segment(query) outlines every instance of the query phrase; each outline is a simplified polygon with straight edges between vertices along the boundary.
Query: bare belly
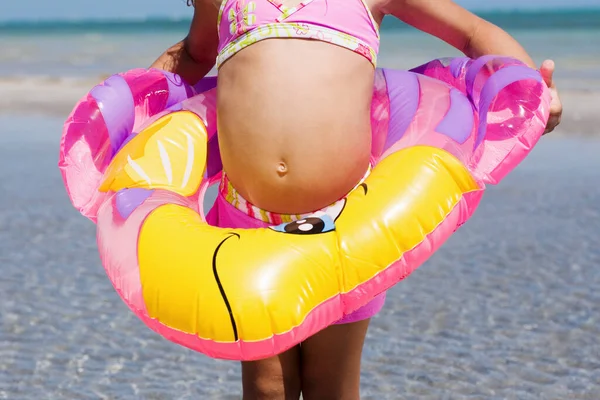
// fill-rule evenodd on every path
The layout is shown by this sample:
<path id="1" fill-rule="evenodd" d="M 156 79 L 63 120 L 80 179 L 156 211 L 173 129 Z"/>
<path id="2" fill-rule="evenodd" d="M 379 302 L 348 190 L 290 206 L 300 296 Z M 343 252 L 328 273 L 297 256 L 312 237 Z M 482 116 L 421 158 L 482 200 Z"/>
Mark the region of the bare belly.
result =
<path id="1" fill-rule="evenodd" d="M 261 41 L 241 51 L 221 66 L 219 71 L 218 98 L 218 132 L 224 169 L 233 185 L 243 197 L 260 208 L 278 213 L 300 213 L 313 211 L 324 207 L 341 198 L 359 182 L 368 167 L 371 145 L 370 114 L 374 69 L 365 58 L 346 49 L 322 42 L 292 39 L 275 39 Z"/>

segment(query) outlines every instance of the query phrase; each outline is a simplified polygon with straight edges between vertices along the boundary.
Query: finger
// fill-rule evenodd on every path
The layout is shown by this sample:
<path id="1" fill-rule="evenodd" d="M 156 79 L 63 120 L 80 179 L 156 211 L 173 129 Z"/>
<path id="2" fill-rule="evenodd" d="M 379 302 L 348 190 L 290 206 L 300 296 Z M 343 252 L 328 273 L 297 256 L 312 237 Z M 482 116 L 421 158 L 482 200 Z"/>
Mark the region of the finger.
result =
<path id="1" fill-rule="evenodd" d="M 558 93 L 554 87 L 550 91 L 552 97 L 550 107 L 550 114 L 552 117 L 556 117 L 560 118 L 562 114 L 563 109 L 561 100 L 560 99 Z"/>
<path id="2" fill-rule="evenodd" d="M 543 134 L 545 135 L 546 134 L 553 131 L 560 123 L 561 118 L 559 117 L 561 116 L 551 116 L 548 120 L 547 125 Z"/>
<path id="3" fill-rule="evenodd" d="M 540 68 L 540 72 L 544 81 L 548 87 L 552 87 L 553 83 L 553 72 L 554 74 L 555 65 L 554 61 L 550 60 L 545 60 L 542 64 Z"/>

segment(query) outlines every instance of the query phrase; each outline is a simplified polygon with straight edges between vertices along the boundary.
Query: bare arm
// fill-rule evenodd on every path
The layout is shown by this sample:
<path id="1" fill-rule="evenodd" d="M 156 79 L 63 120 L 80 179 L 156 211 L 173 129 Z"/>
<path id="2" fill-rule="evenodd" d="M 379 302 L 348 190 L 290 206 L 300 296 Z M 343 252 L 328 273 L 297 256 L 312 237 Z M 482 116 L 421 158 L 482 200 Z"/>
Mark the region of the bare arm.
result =
<path id="1" fill-rule="evenodd" d="M 493 24 L 482 19 L 450 0 L 382 0 L 381 11 L 385 14 L 391 14 L 404 22 L 441 39 L 461 51 L 466 55 L 473 58 L 489 54 L 510 56 L 519 59 L 531 67 L 535 68 L 534 62 L 520 44 L 505 31 Z"/>
<path id="2" fill-rule="evenodd" d="M 194 84 L 204 77 L 214 67 L 216 59 L 218 43 L 217 26 L 218 6 L 212 0 L 198 0 L 194 6 L 194 13 L 189 32 L 185 39 L 166 50 L 151 66 L 151 68 L 156 68 L 176 73 L 189 83 Z"/>

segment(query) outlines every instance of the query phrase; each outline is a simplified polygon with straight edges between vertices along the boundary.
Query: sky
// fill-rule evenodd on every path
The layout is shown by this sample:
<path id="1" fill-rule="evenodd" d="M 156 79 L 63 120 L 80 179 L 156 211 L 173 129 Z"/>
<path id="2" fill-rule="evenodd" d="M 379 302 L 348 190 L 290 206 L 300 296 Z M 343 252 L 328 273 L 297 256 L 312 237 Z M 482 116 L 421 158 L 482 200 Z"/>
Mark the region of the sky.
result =
<path id="1" fill-rule="evenodd" d="M 80 19 L 104 19 L 127 18 L 143 19 L 150 16 L 157 16 L 176 19 L 190 17 L 190 10 L 185 4 L 185 0 L 0 0 L 0 21 L 19 20 Z M 564 7 L 600 7 L 600 0 L 454 0 L 459 4 L 472 10 L 493 9 L 521 9 L 530 8 L 538 9 Z"/>

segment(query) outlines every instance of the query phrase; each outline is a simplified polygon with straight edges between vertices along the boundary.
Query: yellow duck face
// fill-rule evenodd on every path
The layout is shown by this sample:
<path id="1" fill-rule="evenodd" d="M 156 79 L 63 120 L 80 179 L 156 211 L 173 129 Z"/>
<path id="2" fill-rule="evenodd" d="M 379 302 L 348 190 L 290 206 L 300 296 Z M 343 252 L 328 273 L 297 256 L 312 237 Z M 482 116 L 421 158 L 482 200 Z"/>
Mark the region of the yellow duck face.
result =
<path id="1" fill-rule="evenodd" d="M 310 311 L 339 292 L 341 266 L 335 251 L 338 238 L 333 230 L 312 234 L 283 233 L 274 229 L 223 229 L 210 226 L 203 222 L 195 211 L 183 206 L 168 205 L 156 209 L 146 220 L 140 234 L 138 252 L 144 297 L 149 315 L 160 319 L 164 324 L 204 338 L 222 342 L 264 340 L 298 326 Z M 320 225 L 326 218 L 315 218 L 306 219 Z"/>
<path id="2" fill-rule="evenodd" d="M 300 326 L 310 312 L 341 293 L 347 293 L 367 282 L 425 239 L 459 203 L 464 193 L 480 189 L 464 166 L 450 154 L 440 149 L 423 146 L 404 149 L 387 157 L 377 165 L 367 179 L 344 199 L 327 209 L 302 220 L 262 229 L 225 229 L 207 225 L 194 209 L 174 204 L 159 206 L 150 213 L 141 227 L 138 240 L 138 258 L 143 296 L 149 316 L 171 328 L 217 342 L 262 341 Z M 151 186 L 139 171 L 128 172 L 123 168 L 112 168 L 129 177 L 113 174 L 106 190 L 117 190 L 127 187 L 162 188 L 154 195 L 175 200 L 190 194 L 180 184 L 170 183 L 162 169 L 156 168 L 156 154 L 148 151 L 137 158 L 123 154 L 119 160 L 122 165 L 132 159 L 139 165 L 152 165 L 161 178 L 156 181 L 160 186 Z M 198 125 L 194 114 L 170 115 L 172 121 L 149 135 L 141 133 L 122 149 L 125 154 L 128 146 L 151 148 L 159 140 L 189 138 L 181 133 L 181 126 L 186 126 L 194 144 L 200 145 L 203 133 L 206 147 L 206 130 Z M 188 164 L 186 157 L 181 157 L 172 172 L 171 182 L 181 182 Z M 197 177 L 194 182 L 199 185 L 204 166 L 198 157 L 189 176 Z M 181 150 L 179 155 L 190 154 L 189 146 L 186 151 Z M 342 316 L 343 308 L 340 303 L 338 317 Z M 172 145 L 173 152 L 184 147 Z M 155 175 L 146 173 L 152 183 Z M 199 154 L 200 150 L 192 149 L 191 153 Z"/>

